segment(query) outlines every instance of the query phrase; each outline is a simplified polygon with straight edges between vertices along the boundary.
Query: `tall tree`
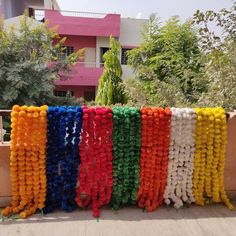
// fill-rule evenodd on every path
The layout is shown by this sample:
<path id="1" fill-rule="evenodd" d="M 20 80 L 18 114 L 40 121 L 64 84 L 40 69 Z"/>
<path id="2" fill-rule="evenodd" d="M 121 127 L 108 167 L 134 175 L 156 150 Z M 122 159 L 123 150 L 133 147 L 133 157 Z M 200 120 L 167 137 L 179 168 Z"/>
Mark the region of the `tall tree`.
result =
<path id="1" fill-rule="evenodd" d="M 129 63 L 134 69 L 136 76 L 134 78 L 143 84 L 143 92 L 147 98 L 149 104 L 158 104 L 163 105 L 161 101 L 166 100 L 168 106 L 168 100 L 162 95 L 166 94 L 171 100 L 171 104 L 175 103 L 179 99 L 183 104 L 187 104 L 197 100 L 197 94 L 204 90 L 204 84 L 202 79 L 196 80 L 195 77 L 201 77 L 202 69 L 202 65 L 199 59 L 202 56 L 198 44 L 198 39 L 196 33 L 193 28 L 190 21 L 186 21 L 185 23 L 181 23 L 178 17 L 173 17 L 164 24 L 160 24 L 158 18 L 154 15 L 152 15 L 143 32 L 144 40 L 140 47 L 132 50 L 129 53 Z M 170 96 L 175 90 L 176 97 Z M 159 91 L 161 87 L 166 91 Z M 130 90 L 130 86 L 128 86 L 128 90 Z"/>
<path id="2" fill-rule="evenodd" d="M 229 9 L 222 9 L 218 12 L 210 11 L 202 12 L 198 10 L 194 15 L 193 22 L 197 26 L 199 26 L 199 31 L 200 45 L 205 57 L 206 65 L 206 76 L 209 81 L 208 90 L 204 93 L 202 95 L 199 100 L 199 104 L 205 106 L 222 106 L 227 109 L 232 110 L 236 109 L 236 3 Z M 215 33 L 212 29 L 213 23 L 218 29 Z"/>
<path id="3" fill-rule="evenodd" d="M 126 96 L 124 91 L 124 87 L 122 79 L 122 70 L 119 57 L 120 53 L 120 45 L 118 41 L 111 36 L 110 39 L 110 49 L 103 55 L 104 63 L 104 70 L 99 80 L 97 95 L 95 100 L 96 104 L 101 105 L 109 105 L 119 103 L 123 104 L 127 102 Z"/>
<path id="4" fill-rule="evenodd" d="M 73 54 L 63 59 L 59 55 L 63 53 L 64 50 L 63 43 L 65 39 L 60 39 L 58 44 L 53 44 L 53 40 L 59 37 L 54 29 L 50 29 L 44 24 L 36 24 L 34 20 L 25 15 L 21 17 L 20 27 L 17 29 L 13 26 L 9 28 L 4 27 L 4 21 L 1 25 L 0 32 L 0 108 L 8 108 L 15 104 L 24 104 L 39 105 L 43 103 L 50 103 L 51 99 L 55 102 L 56 98 L 53 96 L 54 80 L 60 78 L 60 74 L 68 72 L 72 64 L 76 62 L 80 54 L 79 52 Z"/>

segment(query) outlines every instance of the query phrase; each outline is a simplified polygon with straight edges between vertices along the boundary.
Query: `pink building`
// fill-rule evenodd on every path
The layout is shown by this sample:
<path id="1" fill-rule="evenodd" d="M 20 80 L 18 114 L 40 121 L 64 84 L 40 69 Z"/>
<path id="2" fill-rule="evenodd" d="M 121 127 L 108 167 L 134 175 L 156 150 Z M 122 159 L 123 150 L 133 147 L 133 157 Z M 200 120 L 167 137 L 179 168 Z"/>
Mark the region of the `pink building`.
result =
<path id="1" fill-rule="evenodd" d="M 120 14 L 108 14 L 83 12 L 61 11 L 58 6 L 55 0 L 31 0 L 31 5 L 29 5 L 29 13 L 41 22 L 47 20 L 50 26 L 57 26 L 59 35 L 67 38 L 65 42 L 66 52 L 67 55 L 80 49 L 84 49 L 84 58 L 73 67 L 67 79 L 65 80 L 58 80 L 55 82 L 56 88 L 54 92 L 56 96 L 65 96 L 68 90 L 76 97 L 82 97 L 88 100 L 94 100 L 99 79 L 103 71 L 103 54 L 109 49 L 109 39 L 110 35 L 118 39 L 121 45 L 121 51 L 120 56 L 123 72 L 123 80 L 132 76 L 132 70 L 127 65 L 127 59 L 126 52 L 134 47 L 138 47 L 141 41 L 141 30 L 144 24 L 148 20 L 129 18 L 121 18 Z M 22 1 L 23 4 L 28 1 Z"/>
<path id="2" fill-rule="evenodd" d="M 123 80 L 131 76 L 132 76 L 132 70 L 127 65 L 127 59 L 126 52 L 134 47 L 138 47 L 141 41 L 141 36 L 140 32 L 142 27 L 146 20 L 140 19 L 121 18 L 120 14 L 105 14 L 97 13 L 75 12 L 49 10 L 45 10 L 43 16 L 49 23 L 49 26 L 58 26 L 58 33 L 63 37 L 64 35 L 67 39 L 65 43 L 67 55 L 82 48 L 85 49 L 84 58 L 74 66 L 67 80 L 60 80 L 56 81 L 56 89 L 55 94 L 58 96 L 65 96 L 66 92 L 69 91 L 76 97 L 83 97 L 87 100 L 94 100 L 99 79 L 103 71 L 103 54 L 109 49 L 109 37 L 111 35 L 119 40 L 121 45 L 121 53 L 120 57 L 123 71 Z"/>

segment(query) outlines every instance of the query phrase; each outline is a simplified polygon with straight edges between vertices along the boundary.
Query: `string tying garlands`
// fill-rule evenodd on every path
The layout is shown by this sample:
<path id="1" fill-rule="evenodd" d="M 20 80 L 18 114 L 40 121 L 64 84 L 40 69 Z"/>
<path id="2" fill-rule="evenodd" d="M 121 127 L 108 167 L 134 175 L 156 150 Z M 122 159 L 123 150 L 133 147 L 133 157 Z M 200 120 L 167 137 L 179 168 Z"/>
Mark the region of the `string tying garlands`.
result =
<path id="1" fill-rule="evenodd" d="M 169 149 L 169 156 L 168 169 L 167 184 L 164 196 L 166 205 L 168 205 L 173 202 L 175 208 L 179 208 L 183 206 L 184 202 L 190 204 L 194 202 L 194 198 L 192 190 L 192 182 L 194 163 L 194 149 L 195 139 L 194 141 L 195 131 L 196 115 L 194 109 L 182 108 L 171 108 L 171 137 Z"/>
<path id="2" fill-rule="evenodd" d="M 116 210 L 123 204 L 135 204 L 137 199 L 137 192 L 139 184 L 139 179 L 140 165 L 139 165 L 141 130 L 140 114 L 139 110 L 135 108 L 123 107 L 114 107 L 113 110 L 113 174 L 114 182 L 111 203 L 112 208 Z"/>
<path id="3" fill-rule="evenodd" d="M 112 109 L 103 107 L 91 108 L 83 107 L 83 123 L 81 141 L 79 147 L 80 147 L 81 163 L 79 169 L 78 183 L 76 199 L 78 205 L 83 208 L 92 206 L 93 214 L 94 217 L 99 217 L 100 214 L 99 209 L 102 205 L 107 205 L 110 201 L 113 186 L 112 165 L 112 131 L 113 123 L 112 116 Z"/>
<path id="4" fill-rule="evenodd" d="M 46 136 L 47 124 L 46 122 L 47 106 L 35 107 L 31 107 L 14 105 L 11 114 L 12 129 L 11 134 L 11 147 L 10 166 L 10 170 L 12 185 L 12 203 L 10 207 L 6 207 L 2 212 L 2 216 L 10 216 L 19 213 L 20 218 L 25 218 L 34 213 L 39 209 L 43 210 L 46 193 L 46 179 L 45 162 Z"/>
<path id="5" fill-rule="evenodd" d="M 193 191 L 196 205 L 204 205 L 205 203 L 218 202 L 224 202 L 229 209 L 233 209 L 233 206 L 230 202 L 225 191 L 224 186 L 224 170 L 226 150 L 227 138 L 227 131 L 226 116 L 225 112 L 223 108 L 199 108 L 195 109 L 197 116 L 196 128 L 195 143 L 194 172 L 193 170 Z"/>
<path id="6" fill-rule="evenodd" d="M 140 208 L 144 208 L 148 211 L 152 211 L 154 210 L 163 203 L 163 197 L 165 189 L 166 183 L 167 174 L 168 156 L 168 152 L 170 136 L 170 126 L 171 112 L 169 108 L 164 109 L 162 108 L 141 108 L 142 120 L 141 149 L 140 170 L 140 184 L 137 196 L 138 200 L 138 204 Z"/>
<path id="7" fill-rule="evenodd" d="M 58 207 L 68 212 L 69 212 L 75 209 L 77 205 L 75 201 L 76 191 L 75 193 L 77 178 L 79 159 L 78 147 L 80 139 L 80 135 L 82 124 L 82 111 L 81 107 L 74 107 L 71 106 L 67 107 L 49 107 L 48 112 L 48 134 L 47 157 L 47 178 L 48 182 L 47 193 L 46 206 L 44 210 L 45 213 L 51 212 L 53 209 Z"/>

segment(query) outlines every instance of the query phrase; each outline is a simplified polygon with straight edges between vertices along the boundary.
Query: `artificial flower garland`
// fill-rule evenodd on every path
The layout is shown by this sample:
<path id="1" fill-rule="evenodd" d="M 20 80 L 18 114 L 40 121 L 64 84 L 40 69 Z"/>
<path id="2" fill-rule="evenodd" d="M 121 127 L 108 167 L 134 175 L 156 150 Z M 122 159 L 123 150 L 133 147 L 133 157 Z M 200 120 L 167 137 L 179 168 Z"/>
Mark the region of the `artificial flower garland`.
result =
<path id="1" fill-rule="evenodd" d="M 168 205 L 173 202 L 175 208 L 180 208 L 186 202 L 190 204 L 194 202 L 194 198 L 192 188 L 192 182 L 194 163 L 194 148 L 195 142 L 194 138 L 195 132 L 196 115 L 194 109 L 184 108 L 171 108 L 171 137 L 169 149 L 168 175 L 167 180 L 167 184 L 164 196 L 166 205 Z"/>
<path id="2" fill-rule="evenodd" d="M 170 128 L 171 112 L 169 108 L 164 109 L 162 108 L 141 108 L 142 120 L 141 149 L 140 172 L 140 184 L 137 196 L 138 200 L 138 205 L 140 208 L 144 208 L 148 211 L 152 211 L 154 210 L 163 203 L 163 197 L 165 189 L 166 183 L 167 174 L 168 158 L 168 152 L 170 136 Z"/>
<path id="3" fill-rule="evenodd" d="M 60 153 L 58 147 L 60 145 L 59 136 L 60 138 L 59 132 L 60 118 L 59 107 L 49 107 L 48 109 L 47 120 L 48 124 L 47 137 L 47 159 L 46 163 L 47 181 L 47 192 L 46 201 L 44 211 L 44 213 L 48 213 L 52 211 L 57 207 L 58 207 L 59 203 L 61 200 L 61 187 L 60 189 L 61 184 L 60 177 L 58 173 L 58 169 L 60 158 Z"/>
<path id="4" fill-rule="evenodd" d="M 100 213 L 99 208 L 103 205 L 109 204 L 112 192 L 113 183 L 112 168 L 112 126 L 113 128 L 112 111 L 110 108 L 101 107 L 91 108 L 83 107 L 83 124 L 80 146 L 81 163 L 79 169 L 78 183 L 76 199 L 78 205 L 83 208 L 92 206 L 93 214 L 94 217 L 99 217 Z"/>
<path id="5" fill-rule="evenodd" d="M 70 107 L 49 107 L 48 112 L 48 134 L 47 157 L 47 177 L 48 181 L 46 205 L 44 212 L 46 213 L 51 212 L 54 208 L 58 207 L 68 212 L 74 210 L 77 206 L 75 201 L 76 191 L 75 193 L 77 179 L 79 160 L 78 146 L 80 139 L 80 135 L 82 124 L 82 108 L 69 106 Z"/>
<path id="6" fill-rule="evenodd" d="M 224 186 L 224 170 L 226 150 L 227 138 L 227 130 L 226 115 L 224 109 L 219 107 L 220 108 L 199 108 L 195 109 L 197 116 L 196 128 L 195 143 L 194 171 L 193 174 L 193 191 L 196 205 L 203 205 L 210 202 L 224 202 L 229 209 L 233 209 L 233 206 L 230 202 L 225 191 Z"/>
<path id="7" fill-rule="evenodd" d="M 194 201 L 198 205 L 202 205 L 212 202 L 224 202 L 229 209 L 233 208 L 226 194 L 224 187 L 224 167 L 227 138 L 226 114 L 223 108 L 176 109 L 146 108 L 141 109 L 141 125 L 139 110 L 134 108 L 113 108 L 114 118 L 110 108 L 99 107 L 95 108 L 84 107 L 83 112 L 80 107 L 31 107 L 15 105 L 11 115 L 11 145 L 10 168 L 12 187 L 12 204 L 1 212 L 4 217 L 19 213 L 21 218 L 25 218 L 40 209 L 47 213 L 58 207 L 66 211 L 71 211 L 76 208 L 75 200 L 80 207 L 87 207 L 92 206 L 94 216 L 98 218 L 100 206 L 109 204 L 110 200 L 113 208 L 117 209 L 123 204 L 128 204 L 138 202 L 139 207 L 152 211 L 162 204 L 164 198 L 167 204 L 173 203 L 176 208 L 181 207 L 185 202 L 190 203 Z M 80 134 L 83 120 L 82 139 L 80 143 Z M 141 156 L 140 153 L 140 124 L 141 126 Z M 113 147 L 114 161 L 112 155 L 112 135 L 114 148 Z M 78 165 L 81 160 L 81 164 L 78 171 Z M 77 180 L 77 194 L 75 190 Z M 113 174 L 114 176 L 114 189 L 113 186 Z"/>
<path id="8" fill-rule="evenodd" d="M 12 126 L 11 137 L 11 147 L 10 166 L 10 170 L 12 185 L 12 204 L 10 207 L 6 207 L 2 212 L 2 216 L 8 216 L 19 213 L 20 218 L 25 218 L 35 213 L 37 209 L 43 209 L 46 195 L 46 178 L 45 163 L 46 157 L 45 153 L 46 149 L 46 136 L 47 124 L 46 120 L 47 110 L 47 106 L 35 107 L 31 107 L 14 105 L 12 110 L 11 117 Z"/>
<path id="9" fill-rule="evenodd" d="M 139 176 L 140 168 L 139 161 L 140 153 L 141 125 L 140 114 L 139 110 L 135 108 L 123 107 L 114 107 L 113 110 L 113 176 L 114 180 L 112 197 L 111 201 L 111 205 L 113 209 L 118 209 L 123 204 L 132 204 L 136 203 L 137 197 L 137 192 L 139 185 Z"/>

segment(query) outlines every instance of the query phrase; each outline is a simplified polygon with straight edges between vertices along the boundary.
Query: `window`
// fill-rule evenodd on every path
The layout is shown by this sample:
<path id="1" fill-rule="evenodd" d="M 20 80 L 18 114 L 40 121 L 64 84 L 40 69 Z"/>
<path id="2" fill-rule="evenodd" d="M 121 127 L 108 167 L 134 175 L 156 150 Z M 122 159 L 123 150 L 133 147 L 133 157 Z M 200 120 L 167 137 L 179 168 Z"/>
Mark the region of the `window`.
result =
<path id="1" fill-rule="evenodd" d="M 66 55 L 68 56 L 74 52 L 74 47 L 72 46 L 66 46 Z"/>
<path id="2" fill-rule="evenodd" d="M 100 63 L 103 64 L 104 64 L 103 55 L 110 49 L 107 47 L 101 47 L 100 50 Z"/>
<path id="3" fill-rule="evenodd" d="M 94 90 L 90 90 L 84 91 L 84 99 L 87 101 L 94 101 L 95 99 L 95 88 Z"/>
<path id="4" fill-rule="evenodd" d="M 72 91 L 54 91 L 54 95 L 58 97 L 66 97 L 68 93 L 69 94 L 70 93 L 72 97 L 74 94 L 74 92 Z"/>
<path id="5" fill-rule="evenodd" d="M 127 48 L 122 48 L 121 55 L 121 64 L 123 65 L 127 65 L 128 59 L 128 57 L 127 52 L 133 49 Z"/>
<path id="6" fill-rule="evenodd" d="M 63 52 L 59 55 L 59 59 L 61 60 L 65 60 L 66 56 L 68 56 L 74 52 L 74 47 L 72 46 L 64 46 L 64 48 Z"/>

